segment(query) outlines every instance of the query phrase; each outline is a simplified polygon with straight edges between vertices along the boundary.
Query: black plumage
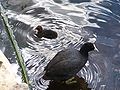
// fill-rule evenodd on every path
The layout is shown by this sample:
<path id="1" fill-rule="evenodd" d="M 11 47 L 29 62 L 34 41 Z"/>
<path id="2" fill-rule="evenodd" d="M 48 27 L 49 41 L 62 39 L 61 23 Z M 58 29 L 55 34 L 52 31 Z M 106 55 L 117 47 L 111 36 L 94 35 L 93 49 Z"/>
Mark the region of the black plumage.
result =
<path id="1" fill-rule="evenodd" d="M 56 39 L 58 36 L 57 32 L 50 30 L 46 30 L 41 27 L 43 26 L 37 26 L 35 29 L 36 33 L 35 34 L 38 38 L 42 38 L 42 37 L 50 39 Z"/>
<path id="2" fill-rule="evenodd" d="M 56 81 L 66 80 L 76 75 L 76 73 L 78 73 L 80 69 L 82 69 L 85 65 L 88 59 L 88 52 L 94 50 L 95 48 L 93 43 L 88 43 L 90 42 L 86 43 L 82 46 L 80 50 L 79 50 L 72 48 L 66 49 L 59 52 L 55 55 L 55 56 L 48 64 L 45 68 L 45 73 L 43 77 L 43 79 L 48 80 L 58 80 Z"/>

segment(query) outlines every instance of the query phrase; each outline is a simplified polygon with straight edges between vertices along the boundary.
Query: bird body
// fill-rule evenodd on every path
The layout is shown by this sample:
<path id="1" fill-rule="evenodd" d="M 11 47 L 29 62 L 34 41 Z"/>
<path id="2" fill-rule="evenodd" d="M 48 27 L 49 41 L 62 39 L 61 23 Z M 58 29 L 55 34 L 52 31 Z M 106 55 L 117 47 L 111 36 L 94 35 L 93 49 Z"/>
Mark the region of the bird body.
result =
<path id="1" fill-rule="evenodd" d="M 50 39 L 56 39 L 58 36 L 57 32 L 50 30 L 46 30 L 41 27 L 43 26 L 37 26 L 35 29 L 36 33 L 35 34 L 38 38 L 42 38 L 42 37 Z"/>
<path id="2" fill-rule="evenodd" d="M 78 73 L 80 69 L 82 69 L 86 63 L 88 59 L 88 53 L 89 51 L 94 49 L 93 44 L 90 45 L 92 45 L 92 49 L 89 50 L 88 48 L 85 52 L 84 50 L 86 47 L 85 48 L 83 44 L 82 49 L 81 47 L 80 51 L 76 49 L 72 48 L 66 49 L 61 51 L 57 53 L 53 59 L 49 62 L 45 69 L 45 72 L 46 70 L 44 77 L 43 75 L 43 79 L 48 80 L 56 80 L 60 81 L 62 80 L 66 80 L 72 77 Z"/>

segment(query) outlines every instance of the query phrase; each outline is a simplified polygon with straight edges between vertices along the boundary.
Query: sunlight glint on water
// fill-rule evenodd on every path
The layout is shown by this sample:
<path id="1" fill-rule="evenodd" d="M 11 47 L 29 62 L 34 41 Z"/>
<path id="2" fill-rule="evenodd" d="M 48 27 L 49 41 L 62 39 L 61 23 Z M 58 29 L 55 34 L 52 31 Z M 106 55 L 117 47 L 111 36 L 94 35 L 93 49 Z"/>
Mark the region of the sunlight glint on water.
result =
<path id="1" fill-rule="evenodd" d="M 120 34 L 119 30 L 120 26 L 120 14 L 118 10 L 119 10 L 120 4 L 119 6 L 120 1 L 118 0 L 92 0 L 88 2 L 76 3 L 76 1 L 69 3 L 73 0 L 32 0 L 34 1 L 28 0 L 24 3 L 22 2 L 23 0 L 16 2 L 18 0 L 11 0 L 13 1 L 8 0 L 8 11 L 5 13 L 7 14 L 11 24 L 14 31 L 15 36 L 22 51 L 24 59 L 25 59 L 30 79 L 34 88 L 34 90 L 44 90 L 49 86 L 47 86 L 49 82 L 47 81 L 42 80 L 41 78 L 43 74 L 44 68 L 49 62 L 57 53 L 58 52 L 66 48 L 74 47 L 75 48 L 79 50 L 82 44 L 89 41 L 96 42 L 97 45 L 100 52 L 96 53 L 97 52 L 90 53 L 91 57 L 90 56 L 89 60 L 85 66 L 78 74 L 78 76 L 83 77 L 84 77 L 87 82 L 92 90 L 119 90 L 119 76 L 116 76 L 115 80 L 114 81 L 114 76 L 116 75 L 120 75 L 119 68 L 119 62 L 120 56 L 119 58 L 120 41 L 119 43 Z M 42 40 L 35 39 L 33 35 L 32 36 L 33 30 L 37 25 L 42 25 L 44 29 L 50 29 L 57 32 L 58 34 L 58 38 L 54 40 L 50 40 L 45 38 L 40 39 Z M 9 49 L 6 49 L 10 47 L 7 42 L 8 42 L 5 37 L 3 37 L 5 41 L 5 47 L 3 51 L 7 56 L 8 54 L 8 58 L 13 59 L 15 56 L 13 52 L 12 54 L 8 53 Z M 40 84 L 43 83 L 44 85 Z M 15 3 L 10 3 L 13 2 Z M 62 3 L 57 3 L 60 2 Z"/>

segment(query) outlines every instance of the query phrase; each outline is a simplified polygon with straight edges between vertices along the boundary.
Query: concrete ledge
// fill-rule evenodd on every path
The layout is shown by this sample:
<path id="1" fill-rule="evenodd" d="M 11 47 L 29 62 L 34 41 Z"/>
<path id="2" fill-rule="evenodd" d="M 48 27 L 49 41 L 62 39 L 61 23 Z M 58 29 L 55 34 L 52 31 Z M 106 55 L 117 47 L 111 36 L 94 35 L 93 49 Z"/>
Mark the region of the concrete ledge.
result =
<path id="1" fill-rule="evenodd" d="M 8 60 L 2 52 L 0 49 L 0 90 L 29 90 L 27 84 L 23 83 L 18 83 L 16 77 L 18 76 L 14 73 L 13 72 L 11 69 L 11 65 Z"/>

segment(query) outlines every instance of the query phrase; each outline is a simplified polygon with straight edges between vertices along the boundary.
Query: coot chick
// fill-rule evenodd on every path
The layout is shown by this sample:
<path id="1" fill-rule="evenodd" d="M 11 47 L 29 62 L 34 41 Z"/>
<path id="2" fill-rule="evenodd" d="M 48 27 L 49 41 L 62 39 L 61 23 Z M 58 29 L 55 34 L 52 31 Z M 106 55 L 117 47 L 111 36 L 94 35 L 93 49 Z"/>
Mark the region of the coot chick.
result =
<path id="1" fill-rule="evenodd" d="M 48 80 L 61 81 L 65 81 L 71 78 L 72 77 L 74 77 L 79 71 L 81 69 L 84 67 L 88 59 L 88 52 L 94 50 L 95 48 L 94 44 L 92 43 L 88 43 L 90 42 L 86 43 L 81 47 L 80 51 L 73 48 L 66 49 L 59 52 L 55 55 L 55 56 L 48 64 L 45 68 L 45 73 L 43 77 L 44 80 Z"/>
<path id="2" fill-rule="evenodd" d="M 35 34 L 38 38 L 42 38 L 42 37 L 50 39 L 56 39 L 58 35 L 57 32 L 50 30 L 42 30 L 44 29 L 40 26 L 37 26 L 35 29 L 36 33 Z"/>

